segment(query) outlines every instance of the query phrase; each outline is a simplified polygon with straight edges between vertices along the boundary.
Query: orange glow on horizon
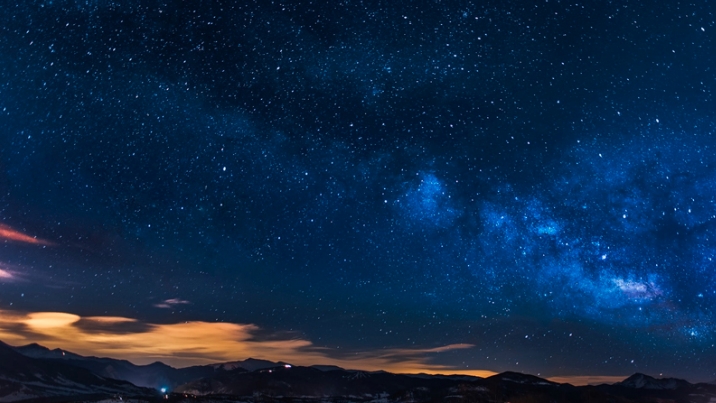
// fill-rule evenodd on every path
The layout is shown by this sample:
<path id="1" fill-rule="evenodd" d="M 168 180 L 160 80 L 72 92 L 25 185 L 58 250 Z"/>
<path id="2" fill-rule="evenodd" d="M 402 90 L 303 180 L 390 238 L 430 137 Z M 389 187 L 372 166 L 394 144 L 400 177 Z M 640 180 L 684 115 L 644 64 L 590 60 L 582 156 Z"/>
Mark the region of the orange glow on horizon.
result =
<path id="1" fill-rule="evenodd" d="M 473 348 L 472 344 L 457 344 L 425 349 L 387 349 L 359 352 L 354 355 L 336 357 L 337 350 L 316 347 L 310 341 L 300 338 L 257 340 L 256 334 L 260 329 L 252 324 L 205 322 L 198 321 L 167 324 L 144 323 L 132 318 L 105 316 L 82 317 L 74 314 L 59 312 L 40 312 L 24 313 L 0 310 L 0 340 L 16 345 L 36 342 L 49 348 L 59 348 L 83 355 L 104 356 L 127 359 L 138 364 L 146 364 L 158 361 L 177 367 L 235 361 L 250 357 L 275 361 L 295 362 L 299 365 L 335 365 L 346 368 L 369 371 L 382 370 L 399 373 L 411 373 L 446 374 L 459 373 L 480 376 L 491 376 L 495 372 L 483 370 L 457 370 L 448 366 L 432 364 L 429 359 L 451 350 Z M 119 325 L 123 331 L 117 331 Z"/>
<path id="2" fill-rule="evenodd" d="M 88 317 L 82 318 L 89 321 L 94 321 L 104 323 L 118 323 L 137 322 L 137 320 L 135 319 L 121 317 L 103 316 L 95 316 L 91 317 Z"/>
<path id="3" fill-rule="evenodd" d="M 40 245 L 50 246 L 55 244 L 48 241 L 27 235 L 12 228 L 4 224 L 0 224 L 0 239 L 26 243 Z"/>
<path id="4" fill-rule="evenodd" d="M 568 383 L 576 386 L 591 385 L 607 384 L 611 384 L 622 381 L 630 375 L 625 375 L 623 376 L 559 376 L 547 378 L 549 380 L 553 382 L 562 383 Z"/>
<path id="5" fill-rule="evenodd" d="M 414 374 L 418 373 L 488 377 L 498 373 L 485 369 L 464 369 L 433 363 L 436 357 L 449 351 L 474 348 L 472 344 L 463 343 L 423 349 L 398 348 L 356 352 L 353 356 L 340 355 L 338 350 L 316 347 L 308 340 L 298 338 L 259 340 L 256 335 L 260 329 L 256 325 L 199 321 L 165 324 L 145 323 L 133 318 L 106 316 L 82 317 L 71 313 L 55 312 L 36 312 L 28 313 L 0 310 L 0 340 L 13 345 L 36 343 L 52 349 L 57 348 L 88 356 L 110 357 L 128 360 L 140 365 L 160 361 L 175 367 L 221 363 L 252 358 L 289 362 L 298 365 L 334 365 L 348 369 L 368 371 L 383 370 L 394 373 Z M 625 377 L 586 376 L 566 377 L 549 378 L 556 382 L 566 382 L 575 385 L 619 381 Z M 119 332 L 117 326 L 123 326 Z"/>

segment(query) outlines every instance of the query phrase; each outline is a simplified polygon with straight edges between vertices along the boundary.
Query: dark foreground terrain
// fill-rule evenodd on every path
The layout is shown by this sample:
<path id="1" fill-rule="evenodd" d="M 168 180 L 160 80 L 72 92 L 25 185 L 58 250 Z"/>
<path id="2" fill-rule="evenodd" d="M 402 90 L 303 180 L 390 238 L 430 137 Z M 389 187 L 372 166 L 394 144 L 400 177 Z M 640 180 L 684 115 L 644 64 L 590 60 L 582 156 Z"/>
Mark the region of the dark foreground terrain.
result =
<path id="1" fill-rule="evenodd" d="M 353 402 L 359 403 L 442 402 L 465 403 L 469 402 L 554 403 L 565 402 L 716 403 L 716 385 L 703 383 L 694 384 L 678 379 L 656 379 L 643 374 L 636 374 L 615 385 L 579 386 L 555 383 L 532 375 L 508 372 L 485 378 L 462 376 L 401 375 L 384 372 L 363 372 L 327 366 L 303 367 L 252 359 L 222 364 L 176 369 L 161 363 L 138 366 L 127 361 L 82 356 L 59 350 L 50 350 L 38 345 L 12 347 L 0 342 L 0 402 L 20 401 L 41 403 L 82 402 L 198 402 L 294 403 Z"/>

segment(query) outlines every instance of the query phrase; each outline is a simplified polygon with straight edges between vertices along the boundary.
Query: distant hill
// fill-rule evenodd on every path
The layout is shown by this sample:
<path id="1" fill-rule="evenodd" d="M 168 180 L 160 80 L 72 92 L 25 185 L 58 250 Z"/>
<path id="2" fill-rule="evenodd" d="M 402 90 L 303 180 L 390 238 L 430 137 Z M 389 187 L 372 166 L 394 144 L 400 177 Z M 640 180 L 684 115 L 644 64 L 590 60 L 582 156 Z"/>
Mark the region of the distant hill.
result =
<path id="1" fill-rule="evenodd" d="M 115 395 L 149 397 L 156 395 L 154 390 L 138 387 L 128 382 L 120 380 L 105 378 L 89 370 L 60 361 L 27 357 L 19 353 L 12 347 L 0 341 L 0 401 L 14 401 L 59 396 L 80 396 L 84 395 L 105 396 L 111 396 Z"/>
<path id="2" fill-rule="evenodd" d="M 245 360 L 199 366 L 195 366 L 177 369 L 160 362 L 144 365 L 136 365 L 128 361 L 109 358 L 90 357 L 84 356 L 60 349 L 52 350 L 38 344 L 34 343 L 13 348 L 18 352 L 28 357 L 64 361 L 73 365 L 87 369 L 103 377 L 128 381 L 138 386 L 153 388 L 157 390 L 164 388 L 171 390 L 180 385 L 196 379 L 213 376 L 218 372 L 231 371 L 252 371 L 286 365 L 286 363 L 249 358 Z"/>
<path id="3" fill-rule="evenodd" d="M 133 402 L 238 402 L 254 403 L 275 402 L 323 403 L 333 402 L 380 403 L 435 402 L 467 403 L 520 402 L 604 402 L 627 403 L 667 402 L 678 403 L 716 403 L 716 385 L 709 383 L 692 384 L 684 380 L 671 378 L 659 379 L 638 373 L 612 385 L 578 386 L 557 383 L 532 375 L 515 372 L 505 372 L 486 378 L 456 375 L 394 374 L 383 371 L 368 372 L 344 369 L 333 365 L 295 366 L 284 363 L 255 359 L 177 369 L 159 362 L 147 365 L 136 365 L 124 360 L 83 356 L 59 349 L 51 350 L 36 344 L 12 347 L 0 342 L 0 402 L 25 400 L 29 403 L 55 403 L 81 401 L 106 403 L 131 396 Z M 157 390 L 164 387 L 168 388 L 165 401 Z M 108 395 L 117 396 L 116 400 L 107 400 Z M 152 390 L 134 385 L 151 386 Z"/>
<path id="4" fill-rule="evenodd" d="M 177 388 L 177 392 L 206 397 L 227 396 L 243 396 L 244 400 L 277 401 L 281 399 L 311 399 L 316 402 L 325 401 L 324 397 L 329 396 L 345 402 L 466 402 L 602 402 L 637 403 L 656 402 L 711 403 L 716 401 L 716 386 L 708 384 L 691 384 L 685 381 L 669 379 L 659 380 L 638 373 L 615 385 L 577 386 L 556 383 L 533 375 L 511 372 L 506 372 L 486 378 L 464 376 L 426 375 L 400 375 L 382 371 L 372 372 L 351 371 L 339 368 L 292 367 L 287 368 L 283 366 L 250 372 L 227 372 L 190 382 Z"/>
<path id="5" fill-rule="evenodd" d="M 618 383 L 614 385 L 638 389 L 667 390 L 673 390 L 687 388 L 692 385 L 688 382 L 680 379 L 672 378 L 667 378 L 657 379 L 647 375 L 639 373 L 637 373 Z"/>
<path id="6" fill-rule="evenodd" d="M 57 349 L 51 350 L 36 343 L 24 346 L 16 347 L 17 352 L 28 357 L 60 361 L 89 370 L 94 373 L 106 378 L 124 380 L 139 386 L 152 388 L 156 390 L 163 388 L 172 389 L 177 386 L 195 379 L 212 375 L 219 369 L 212 366 L 199 366 L 177 369 L 160 362 L 144 365 L 136 365 L 128 361 L 109 358 L 87 357 L 72 353 L 65 350 Z"/>
<path id="7" fill-rule="evenodd" d="M 248 371 L 252 371 L 275 367 L 280 366 L 287 365 L 287 363 L 281 362 L 274 362 L 270 361 L 251 358 L 249 358 L 243 361 L 236 361 L 224 363 L 209 365 L 212 367 L 218 369 L 229 370 L 242 369 Z"/>

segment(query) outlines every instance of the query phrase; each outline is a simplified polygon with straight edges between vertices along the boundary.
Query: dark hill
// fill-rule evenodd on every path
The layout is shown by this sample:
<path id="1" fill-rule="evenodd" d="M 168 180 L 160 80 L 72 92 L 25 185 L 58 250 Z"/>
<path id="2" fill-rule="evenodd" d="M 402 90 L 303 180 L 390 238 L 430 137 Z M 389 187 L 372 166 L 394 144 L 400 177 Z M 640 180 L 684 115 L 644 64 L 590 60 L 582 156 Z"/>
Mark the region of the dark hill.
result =
<path id="1" fill-rule="evenodd" d="M 148 389 L 138 387 L 126 381 L 104 378 L 86 369 L 55 360 L 38 359 L 25 356 L 17 352 L 13 347 L 0 342 L 0 397 L 5 401 L 51 396 L 84 395 L 113 395 L 117 394 L 133 396 L 150 396 L 155 393 Z"/>

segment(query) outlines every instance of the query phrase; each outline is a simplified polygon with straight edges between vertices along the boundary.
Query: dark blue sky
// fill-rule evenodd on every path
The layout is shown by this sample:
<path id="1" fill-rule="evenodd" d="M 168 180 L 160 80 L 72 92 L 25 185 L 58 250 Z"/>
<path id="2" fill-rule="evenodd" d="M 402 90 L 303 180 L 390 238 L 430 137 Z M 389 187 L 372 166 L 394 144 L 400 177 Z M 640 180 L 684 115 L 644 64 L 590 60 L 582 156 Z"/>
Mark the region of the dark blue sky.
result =
<path id="1" fill-rule="evenodd" d="M 19 1 L 0 12 L 0 218 L 5 228 L 43 240 L 39 245 L 7 238 L 0 251 L 0 308 L 7 316 L 59 311 L 84 317 L 119 316 L 157 325 L 192 321 L 254 324 L 257 339 L 301 339 L 330 358 L 359 356 L 384 349 L 430 349 L 462 343 L 473 347 L 421 357 L 425 364 L 455 369 L 516 370 L 547 376 L 626 375 L 637 372 L 699 380 L 716 379 L 716 270 L 716 157 L 714 153 L 715 9 L 709 2 L 563 1 L 436 1 L 192 2 L 55 0 L 43 2 Z"/>

